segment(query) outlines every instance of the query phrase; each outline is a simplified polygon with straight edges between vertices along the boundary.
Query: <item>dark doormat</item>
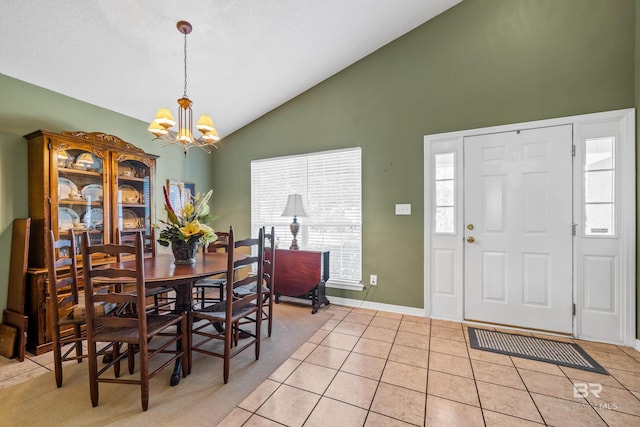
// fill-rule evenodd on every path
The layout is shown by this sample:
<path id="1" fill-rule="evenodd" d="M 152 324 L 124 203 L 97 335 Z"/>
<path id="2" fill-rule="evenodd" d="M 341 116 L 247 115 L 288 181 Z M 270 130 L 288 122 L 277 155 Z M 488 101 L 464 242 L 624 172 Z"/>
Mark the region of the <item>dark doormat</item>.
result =
<path id="1" fill-rule="evenodd" d="M 474 328 L 468 327 L 471 348 L 535 360 L 608 375 L 608 372 L 591 357 L 577 344 L 533 337 Z"/>

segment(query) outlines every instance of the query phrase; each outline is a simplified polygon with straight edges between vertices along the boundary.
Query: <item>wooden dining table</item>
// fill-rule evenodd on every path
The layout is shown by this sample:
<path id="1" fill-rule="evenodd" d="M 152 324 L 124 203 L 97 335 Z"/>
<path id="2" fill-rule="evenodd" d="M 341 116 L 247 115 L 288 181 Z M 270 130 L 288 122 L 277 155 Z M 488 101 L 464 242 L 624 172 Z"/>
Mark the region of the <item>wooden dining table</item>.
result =
<path id="1" fill-rule="evenodd" d="M 209 276 L 226 273 L 228 266 L 228 254 L 222 252 L 208 253 L 198 252 L 195 263 L 188 265 L 175 265 L 173 255 L 167 254 L 161 254 L 151 257 L 145 258 L 144 262 L 145 286 L 150 289 L 158 287 L 172 287 L 176 292 L 175 312 L 182 313 L 192 310 L 192 304 L 193 284 L 199 280 Z M 180 382 L 181 362 L 179 358 L 173 371 L 170 384 L 176 385 Z M 135 260 L 120 261 L 109 265 L 120 268 L 135 268 Z M 243 254 L 238 254 L 235 258 L 247 257 Z"/>
<path id="2" fill-rule="evenodd" d="M 206 277 L 218 274 L 226 273 L 228 264 L 228 258 L 226 253 L 205 253 L 199 252 L 196 256 L 196 262 L 193 264 L 174 264 L 174 259 L 173 255 L 167 254 L 160 254 L 153 257 L 149 257 L 144 259 L 145 279 L 145 285 L 148 288 L 163 287 L 173 287 L 176 291 L 176 311 L 188 311 L 191 309 L 192 287 L 193 283 Z M 122 267 L 131 267 L 135 265 L 135 261 L 131 260 L 118 263 Z"/>

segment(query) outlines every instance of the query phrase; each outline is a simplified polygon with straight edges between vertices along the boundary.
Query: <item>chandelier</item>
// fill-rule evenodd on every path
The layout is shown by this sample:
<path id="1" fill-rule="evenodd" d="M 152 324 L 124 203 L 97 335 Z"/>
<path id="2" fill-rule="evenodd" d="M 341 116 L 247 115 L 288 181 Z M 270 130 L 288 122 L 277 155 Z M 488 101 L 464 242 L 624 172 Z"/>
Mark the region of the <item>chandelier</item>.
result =
<path id="1" fill-rule="evenodd" d="M 187 36 L 192 30 L 192 25 L 186 21 L 179 21 L 176 26 L 179 32 L 184 34 L 184 92 L 182 97 L 177 100 L 178 104 L 178 126 L 177 131 L 172 129 L 176 123 L 169 109 L 165 108 L 160 108 L 157 113 L 155 118 L 150 124 L 148 129 L 155 137 L 171 144 L 180 144 L 186 156 L 188 150 L 194 146 L 202 149 L 208 153 L 212 152 L 207 147 L 216 143 L 220 138 L 211 118 L 209 115 L 201 115 L 197 122 L 196 127 L 202 135 L 198 138 L 194 138 L 193 133 L 192 101 L 187 97 Z"/>

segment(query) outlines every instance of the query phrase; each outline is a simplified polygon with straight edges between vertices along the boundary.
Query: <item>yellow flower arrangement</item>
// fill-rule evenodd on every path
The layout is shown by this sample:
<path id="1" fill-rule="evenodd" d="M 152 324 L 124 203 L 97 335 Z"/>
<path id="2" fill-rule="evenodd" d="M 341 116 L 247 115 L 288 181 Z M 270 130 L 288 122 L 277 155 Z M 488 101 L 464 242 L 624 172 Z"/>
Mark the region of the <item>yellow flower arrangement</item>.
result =
<path id="1" fill-rule="evenodd" d="M 209 208 L 208 203 L 212 195 L 212 189 L 205 194 L 198 193 L 194 196 L 190 196 L 190 200 L 176 213 L 169 199 L 167 188 L 163 185 L 163 189 L 165 200 L 165 210 L 167 214 L 167 221 L 159 221 L 167 227 L 160 232 L 158 242 L 164 246 L 168 246 L 172 243 L 178 241 L 183 241 L 189 244 L 202 244 L 207 245 L 217 238 L 213 228 L 204 223 L 212 219 L 209 213 Z"/>

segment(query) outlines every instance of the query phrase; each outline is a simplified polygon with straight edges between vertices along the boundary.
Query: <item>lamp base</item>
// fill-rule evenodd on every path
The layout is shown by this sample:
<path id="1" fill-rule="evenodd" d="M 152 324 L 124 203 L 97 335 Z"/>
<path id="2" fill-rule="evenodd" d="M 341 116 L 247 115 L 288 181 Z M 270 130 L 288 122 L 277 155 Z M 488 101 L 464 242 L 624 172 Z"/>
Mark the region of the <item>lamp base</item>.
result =
<path id="1" fill-rule="evenodd" d="M 290 247 L 288 248 L 291 250 L 299 250 L 298 243 L 297 245 L 297 240 L 294 238 L 291 243 Z"/>
<path id="2" fill-rule="evenodd" d="M 291 250 L 298 250 L 299 248 L 297 242 L 297 234 L 299 230 L 300 225 L 299 224 L 296 217 L 295 216 L 293 221 L 290 225 L 290 230 L 293 236 L 293 238 L 291 244 L 289 248 Z"/>

